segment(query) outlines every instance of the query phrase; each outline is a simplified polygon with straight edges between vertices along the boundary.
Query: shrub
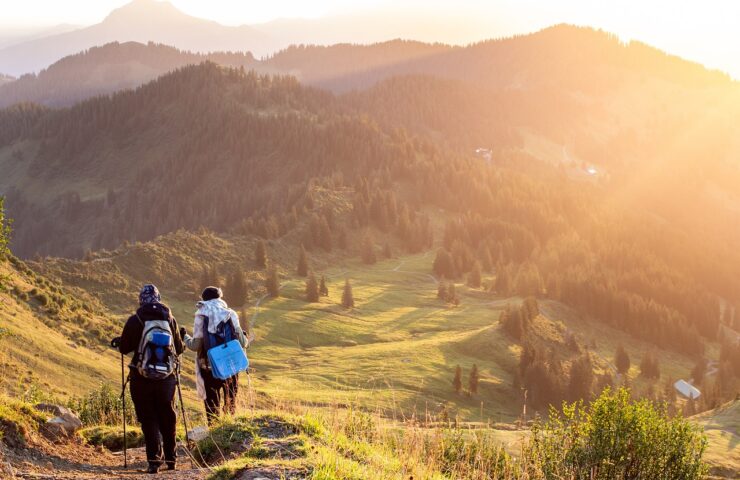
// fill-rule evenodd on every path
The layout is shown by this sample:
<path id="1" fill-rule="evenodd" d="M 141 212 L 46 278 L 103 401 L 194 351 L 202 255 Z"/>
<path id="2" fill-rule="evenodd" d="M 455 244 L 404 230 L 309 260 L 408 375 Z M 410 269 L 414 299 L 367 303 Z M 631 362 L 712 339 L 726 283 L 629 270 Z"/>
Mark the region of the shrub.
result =
<path id="1" fill-rule="evenodd" d="M 104 425 L 117 426 L 122 424 L 123 414 L 120 398 L 120 391 L 109 384 L 101 384 L 98 389 L 90 392 L 85 396 L 80 398 L 74 398 L 69 402 L 68 406 L 78 414 L 81 421 L 86 425 Z M 128 389 L 125 396 L 126 404 L 126 420 L 128 424 L 134 423 L 134 407 Z"/>
<path id="2" fill-rule="evenodd" d="M 549 419 L 545 424 L 535 423 L 525 457 L 530 458 L 526 465 L 532 476 L 541 475 L 548 479 L 570 478 L 595 480 L 619 478 L 652 479 L 700 479 L 707 469 L 701 459 L 706 446 L 706 440 L 697 428 L 682 418 L 669 418 L 665 410 L 646 400 L 631 403 L 629 391 L 624 388 L 614 392 L 607 388 L 599 397 L 587 406 L 580 402 L 564 405 L 562 413 L 552 408 Z"/>
<path id="3" fill-rule="evenodd" d="M 118 451 L 123 449 L 123 434 L 122 425 L 114 426 L 99 425 L 80 430 L 79 434 L 82 439 L 87 443 L 94 446 L 102 446 L 112 451 Z M 144 446 L 144 438 L 140 428 L 133 426 L 128 426 L 126 433 L 126 444 L 127 448 L 134 448 Z"/>

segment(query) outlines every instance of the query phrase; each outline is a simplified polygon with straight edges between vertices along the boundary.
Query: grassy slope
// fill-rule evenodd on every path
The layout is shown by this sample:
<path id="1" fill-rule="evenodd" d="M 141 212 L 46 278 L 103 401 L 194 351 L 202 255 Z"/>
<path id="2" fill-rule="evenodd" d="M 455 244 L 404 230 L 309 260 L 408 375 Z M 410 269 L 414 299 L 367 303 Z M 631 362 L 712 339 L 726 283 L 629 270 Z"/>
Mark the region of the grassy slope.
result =
<path id="1" fill-rule="evenodd" d="M 34 295 L 25 300 L 13 293 L 13 286 L 22 292 L 38 291 L 50 296 L 53 288 L 49 284 L 41 283 L 39 277 L 20 270 L 8 263 L 0 262 L 0 276 L 8 276 L 9 291 L 0 291 L 0 326 L 6 333 L 0 340 L 0 356 L 4 373 L 0 382 L 0 389 L 14 395 L 33 395 L 62 397 L 85 393 L 95 388 L 99 382 L 120 379 L 119 359 L 110 349 L 102 348 L 97 340 L 92 340 L 89 333 L 82 330 L 70 320 L 76 317 L 70 312 L 71 306 L 64 306 L 58 319 L 52 317 Z M 93 323 L 105 321 L 90 313 L 81 313 Z"/>
<path id="2" fill-rule="evenodd" d="M 735 400 L 716 409 L 694 416 L 693 420 L 703 427 L 709 443 L 705 459 L 712 469 L 718 474 L 723 473 L 740 472 L 740 400 Z"/>
<path id="3" fill-rule="evenodd" d="M 436 282 L 428 276 L 433 257 L 429 254 L 382 261 L 370 267 L 355 262 L 328 271 L 330 296 L 315 305 L 303 301 L 303 280 L 288 279 L 279 299 L 268 299 L 262 305 L 254 327 L 259 339 L 250 353 L 256 373 L 256 386 L 277 398 L 323 403 L 328 402 L 358 403 L 366 407 L 400 414 L 438 412 L 443 404 L 466 421 L 511 421 L 517 416 L 520 406 L 517 393 L 512 390 L 512 374 L 517 365 L 520 346 L 509 339 L 498 326 L 498 316 L 507 303 L 517 303 L 519 298 L 502 299 L 458 285 L 463 300 L 458 307 L 448 306 L 436 299 Z M 637 365 L 644 352 L 653 351 L 659 359 L 663 373 L 674 378 L 686 377 L 694 363 L 690 358 L 661 350 L 608 327 L 581 318 L 567 307 L 553 302 L 543 302 L 541 316 L 535 320 L 536 342 L 555 350 L 557 355 L 566 362 L 574 357 L 565 348 L 565 333 L 573 332 L 581 345 L 591 345 L 597 370 L 608 370 L 617 344 L 624 344 Z M 465 378 L 473 362 L 479 365 L 482 378 L 479 396 L 454 395 L 450 384 L 456 363 L 463 367 Z M 356 308 L 347 312 L 339 304 L 345 276 L 353 281 Z M 639 368 L 635 365 L 629 375 L 637 377 Z"/>

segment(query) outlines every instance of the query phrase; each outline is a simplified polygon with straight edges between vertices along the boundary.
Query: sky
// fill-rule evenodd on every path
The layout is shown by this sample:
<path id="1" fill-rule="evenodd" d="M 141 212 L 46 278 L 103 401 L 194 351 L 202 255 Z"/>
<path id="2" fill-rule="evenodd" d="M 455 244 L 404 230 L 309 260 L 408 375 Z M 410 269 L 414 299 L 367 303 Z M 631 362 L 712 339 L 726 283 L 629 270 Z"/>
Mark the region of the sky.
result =
<path id="1" fill-rule="evenodd" d="M 190 15 L 210 19 L 226 25 L 255 24 L 281 18 L 317 18 L 336 15 L 381 13 L 393 21 L 396 36 L 403 36 L 402 27 L 405 21 L 416 39 L 428 41 L 432 39 L 449 43 L 462 43 L 535 31 L 555 23 L 569 23 L 596 27 L 615 33 L 625 40 L 637 39 L 666 51 L 730 73 L 740 79 L 740 1 L 733 0 L 672 0 L 486 0 L 354 0 L 350 2 L 337 0 L 170 0 L 176 7 Z M 99 22 L 112 10 L 125 4 L 127 0 L 0 0 L 0 37 L 9 36 L 16 32 L 61 24 L 88 25 Z M 419 23 L 429 24 L 425 29 Z"/>

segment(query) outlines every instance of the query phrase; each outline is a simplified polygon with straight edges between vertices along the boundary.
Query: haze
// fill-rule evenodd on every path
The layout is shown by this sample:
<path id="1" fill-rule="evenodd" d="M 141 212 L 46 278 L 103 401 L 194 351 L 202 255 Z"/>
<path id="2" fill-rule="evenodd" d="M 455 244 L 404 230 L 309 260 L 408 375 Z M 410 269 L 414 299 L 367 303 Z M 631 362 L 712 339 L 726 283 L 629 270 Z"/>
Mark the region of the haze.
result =
<path id="1" fill-rule="evenodd" d="M 616 33 L 624 40 L 637 39 L 677 55 L 729 73 L 737 79 L 740 74 L 740 33 L 735 27 L 736 18 L 740 18 L 740 3 L 715 0 L 705 2 L 635 1 L 612 2 L 577 0 L 549 2 L 531 0 L 517 1 L 490 1 L 466 0 L 457 2 L 408 0 L 404 1 L 374 0 L 353 1 L 350 6 L 338 0 L 322 0 L 311 2 L 284 0 L 269 2 L 248 2 L 232 0 L 171 0 L 177 8 L 191 15 L 212 20 L 227 25 L 258 24 L 282 19 L 335 17 L 344 15 L 348 21 L 342 26 L 323 33 L 322 42 L 368 42 L 385 40 L 395 37 L 460 44 L 491 38 L 531 32 L 556 23 L 568 23 L 592 26 Z M 68 1 L 28 0 L 3 6 L 3 17 L 0 21 L 0 37 L 9 45 L 13 36 L 62 24 L 89 25 L 99 22 L 112 10 L 126 4 L 125 0 Z"/>

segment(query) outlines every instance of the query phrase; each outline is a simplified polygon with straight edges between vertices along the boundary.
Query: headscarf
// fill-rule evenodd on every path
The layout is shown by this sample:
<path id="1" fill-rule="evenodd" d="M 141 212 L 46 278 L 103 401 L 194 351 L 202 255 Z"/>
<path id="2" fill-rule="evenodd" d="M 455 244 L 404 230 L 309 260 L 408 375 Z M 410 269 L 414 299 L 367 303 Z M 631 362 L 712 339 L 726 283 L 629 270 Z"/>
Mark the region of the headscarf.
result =
<path id="1" fill-rule="evenodd" d="M 140 305 L 150 304 L 155 303 L 161 303 L 161 297 L 159 292 L 156 286 L 152 284 L 147 284 L 142 287 L 139 296 L 139 301 Z"/>

